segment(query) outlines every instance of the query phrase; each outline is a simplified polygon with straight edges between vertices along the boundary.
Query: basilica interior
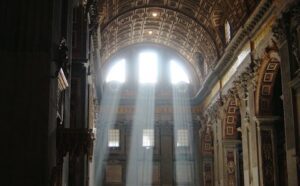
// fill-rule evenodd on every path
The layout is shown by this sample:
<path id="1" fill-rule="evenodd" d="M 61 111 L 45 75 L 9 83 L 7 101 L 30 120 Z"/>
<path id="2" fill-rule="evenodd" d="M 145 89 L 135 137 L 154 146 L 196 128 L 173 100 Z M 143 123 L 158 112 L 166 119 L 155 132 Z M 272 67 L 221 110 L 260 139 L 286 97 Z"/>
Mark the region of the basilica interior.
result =
<path id="1" fill-rule="evenodd" d="M 0 185 L 9 186 L 179 186 L 300 186 L 300 2 L 296 0 L 42 0 L 11 1 L 1 0 L 0 5 L 1 40 L 0 55 L 2 62 L 1 120 L 1 160 L 2 169 Z"/>

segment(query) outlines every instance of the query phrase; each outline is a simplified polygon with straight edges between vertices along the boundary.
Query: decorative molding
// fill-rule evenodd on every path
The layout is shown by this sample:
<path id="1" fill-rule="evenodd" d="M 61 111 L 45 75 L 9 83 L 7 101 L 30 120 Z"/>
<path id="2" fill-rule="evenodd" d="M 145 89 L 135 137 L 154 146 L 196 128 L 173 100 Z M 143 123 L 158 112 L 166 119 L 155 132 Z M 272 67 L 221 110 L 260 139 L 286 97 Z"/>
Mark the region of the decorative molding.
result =
<path id="1" fill-rule="evenodd" d="M 272 0 L 262 0 L 255 11 L 245 24 L 245 26 L 237 32 L 233 39 L 227 47 L 225 52 L 218 62 L 214 70 L 208 76 L 204 83 L 202 88 L 194 98 L 192 101 L 199 103 L 201 103 L 205 97 L 209 94 L 209 92 L 219 79 L 215 77 L 219 77 L 226 73 L 230 66 L 234 63 L 237 51 L 239 51 L 246 41 L 248 41 L 250 35 L 252 35 L 260 29 L 261 29 L 260 25 L 269 17 L 274 8 Z"/>
<path id="2" fill-rule="evenodd" d="M 286 34 L 284 23 L 282 19 L 278 19 L 280 20 L 277 20 L 275 24 L 273 25 L 272 29 L 273 35 L 276 40 L 279 44 L 284 42 L 285 41 L 287 37 L 286 38 Z"/>

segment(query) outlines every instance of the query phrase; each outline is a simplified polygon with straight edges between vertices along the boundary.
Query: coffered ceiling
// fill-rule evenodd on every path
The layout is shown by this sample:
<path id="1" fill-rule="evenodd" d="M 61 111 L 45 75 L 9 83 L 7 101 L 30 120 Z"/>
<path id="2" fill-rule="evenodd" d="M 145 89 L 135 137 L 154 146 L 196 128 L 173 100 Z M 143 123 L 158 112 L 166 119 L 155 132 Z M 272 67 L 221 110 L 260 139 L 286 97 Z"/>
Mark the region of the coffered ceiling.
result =
<path id="1" fill-rule="evenodd" d="M 102 62 L 105 63 L 110 57 L 121 49 L 130 45 L 141 43 L 155 43 L 175 49 L 179 53 L 193 66 L 201 84 L 205 79 L 206 75 L 211 71 L 224 51 L 226 47 L 224 28 L 225 21 L 228 21 L 231 27 L 232 37 L 242 25 L 256 7 L 260 0 L 103 0 L 100 4 L 100 26 L 102 34 L 101 45 Z M 199 55 L 205 60 L 201 63 L 199 60 Z"/>

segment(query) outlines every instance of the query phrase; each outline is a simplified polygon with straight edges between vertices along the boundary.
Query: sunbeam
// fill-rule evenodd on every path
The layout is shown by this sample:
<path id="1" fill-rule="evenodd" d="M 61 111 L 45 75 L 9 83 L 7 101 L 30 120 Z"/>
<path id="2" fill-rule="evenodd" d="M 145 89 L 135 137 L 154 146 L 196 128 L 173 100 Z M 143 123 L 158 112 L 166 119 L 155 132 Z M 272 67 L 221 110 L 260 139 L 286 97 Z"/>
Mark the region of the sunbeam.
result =
<path id="1" fill-rule="evenodd" d="M 130 150 L 129 150 L 127 166 L 126 185 L 128 186 L 148 184 L 152 184 L 152 167 L 153 159 L 154 137 L 154 117 L 155 95 L 155 87 L 151 85 L 146 85 L 144 86 L 140 86 L 136 103 L 134 116 L 131 131 Z"/>
<path id="2" fill-rule="evenodd" d="M 94 182 L 95 185 L 100 186 L 102 185 L 104 173 L 105 165 L 104 159 L 105 160 L 108 154 L 109 146 L 114 146 L 118 145 L 119 142 L 110 142 L 110 145 L 108 140 L 109 136 L 108 137 L 109 132 L 107 132 L 111 129 L 113 129 L 116 121 L 118 107 L 120 99 L 120 93 L 119 89 L 113 91 L 106 89 L 104 92 L 101 104 L 100 116 L 100 120 L 96 125 L 97 131 L 96 136 L 96 140 L 94 154 L 95 159 L 94 160 L 95 167 Z"/>
<path id="3" fill-rule="evenodd" d="M 186 89 L 185 84 L 180 84 L 173 87 L 173 103 L 174 125 L 174 143 L 175 161 L 174 165 L 175 169 L 175 178 L 176 184 L 180 185 L 185 184 L 189 184 L 193 183 L 193 162 L 192 164 L 193 156 L 193 134 L 191 130 L 192 120 L 191 112 L 191 108 L 188 96 L 188 92 Z"/>

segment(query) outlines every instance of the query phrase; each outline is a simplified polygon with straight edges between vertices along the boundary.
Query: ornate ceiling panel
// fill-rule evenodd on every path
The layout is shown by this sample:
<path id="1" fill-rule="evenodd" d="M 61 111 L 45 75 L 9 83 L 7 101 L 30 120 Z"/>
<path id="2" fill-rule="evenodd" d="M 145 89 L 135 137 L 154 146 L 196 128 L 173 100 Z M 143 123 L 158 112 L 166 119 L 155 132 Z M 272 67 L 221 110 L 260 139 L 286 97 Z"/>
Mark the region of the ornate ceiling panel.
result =
<path id="1" fill-rule="evenodd" d="M 167 46 L 176 50 L 190 62 L 195 68 L 200 80 L 204 80 L 207 73 L 215 66 L 218 59 L 223 53 L 226 46 L 224 36 L 224 23 L 227 19 L 231 26 L 232 34 L 234 34 L 258 4 L 259 0 L 104 0 L 101 5 L 100 23 L 102 30 L 102 61 L 106 62 L 114 53 L 127 46 L 138 43 L 155 43 Z M 195 54 L 201 54 L 206 65 L 202 66 L 206 70 L 200 70 L 198 59 Z"/>
<path id="2" fill-rule="evenodd" d="M 196 52 L 199 52 L 203 54 L 206 54 L 204 60 L 213 62 L 216 61 L 218 54 L 217 49 L 211 36 L 205 31 L 204 27 L 199 26 L 195 21 L 178 12 L 172 10 L 157 8 L 140 8 L 126 13 L 113 20 L 104 30 L 102 37 L 102 42 L 103 46 L 102 50 L 102 54 L 104 54 L 104 61 L 121 48 L 125 47 L 132 44 L 144 42 L 156 43 L 164 45 L 175 49 L 193 64 L 196 64 L 192 55 Z M 156 17 L 151 16 L 154 11 L 160 15 Z"/>

